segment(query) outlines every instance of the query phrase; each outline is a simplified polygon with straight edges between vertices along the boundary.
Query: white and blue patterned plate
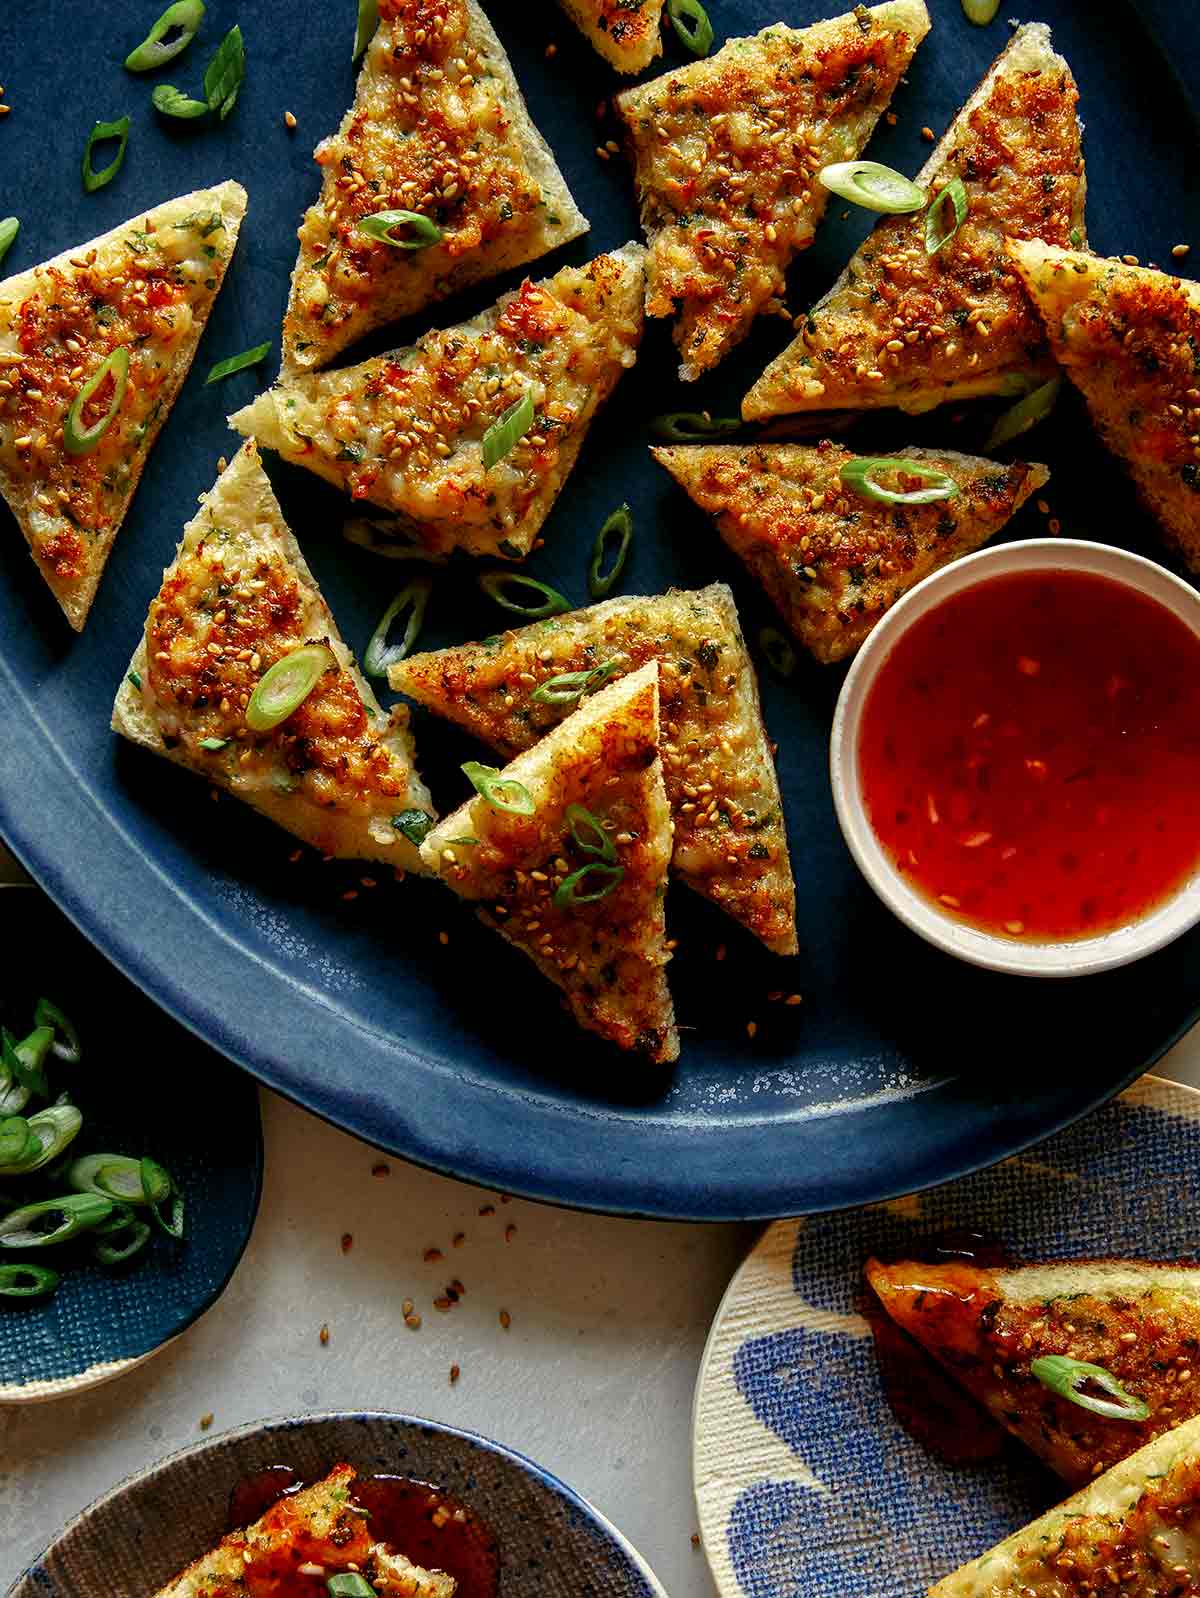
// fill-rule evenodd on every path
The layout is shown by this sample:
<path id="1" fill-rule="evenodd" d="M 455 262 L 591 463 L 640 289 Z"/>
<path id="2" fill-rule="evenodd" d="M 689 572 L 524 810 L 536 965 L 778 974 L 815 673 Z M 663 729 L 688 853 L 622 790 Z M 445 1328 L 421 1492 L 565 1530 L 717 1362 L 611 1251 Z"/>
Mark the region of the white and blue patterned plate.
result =
<path id="1" fill-rule="evenodd" d="M 722 1598 L 909 1598 L 1049 1507 L 1055 1484 L 1034 1460 L 1013 1447 L 998 1461 L 962 1467 L 946 1464 L 900 1429 L 882 1393 L 870 1331 L 858 1309 L 862 1264 L 872 1253 L 899 1255 L 906 1242 L 948 1229 L 969 1228 L 1001 1238 L 1018 1260 L 1101 1256 L 1173 1259 L 1200 1257 L 1200 1218 L 1193 1203 L 1200 1169 L 1200 1092 L 1148 1076 L 1094 1115 L 1027 1154 L 923 1195 L 861 1210 L 772 1224 L 734 1278 L 717 1314 L 698 1377 L 694 1418 L 694 1478 L 702 1540 Z"/>

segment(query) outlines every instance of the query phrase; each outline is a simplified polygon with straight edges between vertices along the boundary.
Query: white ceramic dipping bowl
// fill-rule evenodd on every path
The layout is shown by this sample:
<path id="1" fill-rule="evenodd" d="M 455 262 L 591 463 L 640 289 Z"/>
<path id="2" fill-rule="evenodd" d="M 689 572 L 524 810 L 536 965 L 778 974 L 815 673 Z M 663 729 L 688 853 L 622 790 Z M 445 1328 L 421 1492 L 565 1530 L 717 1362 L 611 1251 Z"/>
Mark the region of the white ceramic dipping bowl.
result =
<path id="1" fill-rule="evenodd" d="M 878 673 L 897 642 L 914 623 L 952 596 L 995 577 L 1024 573 L 1063 571 L 1099 575 L 1158 601 L 1200 637 L 1200 595 L 1188 584 L 1151 561 L 1119 549 L 1087 541 L 1049 538 L 1008 543 L 967 556 L 929 576 L 886 613 L 859 651 L 844 682 L 833 721 L 830 756 L 832 788 L 839 824 L 855 861 L 878 896 L 910 928 L 936 947 L 975 965 L 1004 972 L 1045 977 L 1076 976 L 1115 968 L 1159 949 L 1200 921 L 1200 869 L 1168 899 L 1137 921 L 1102 934 L 1065 941 L 1014 940 L 981 930 L 955 919 L 911 886 L 883 849 L 869 821 L 861 791 L 858 744 L 862 713 Z"/>

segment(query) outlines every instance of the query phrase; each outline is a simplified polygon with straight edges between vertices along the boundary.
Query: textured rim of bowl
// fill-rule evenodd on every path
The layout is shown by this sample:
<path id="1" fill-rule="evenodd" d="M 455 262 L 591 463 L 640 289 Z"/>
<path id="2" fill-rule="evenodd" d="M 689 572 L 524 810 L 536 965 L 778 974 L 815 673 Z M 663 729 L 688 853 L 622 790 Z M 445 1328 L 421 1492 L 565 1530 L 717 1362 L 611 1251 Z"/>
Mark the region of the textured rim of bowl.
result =
<path id="1" fill-rule="evenodd" d="M 923 580 L 883 617 L 856 656 L 839 695 L 831 734 L 830 771 L 835 808 L 842 834 L 860 870 L 877 895 L 904 924 L 934 946 L 969 963 L 992 970 L 1039 977 L 1069 977 L 1111 970 L 1162 948 L 1200 921 L 1200 869 L 1159 907 L 1136 921 L 1097 936 L 1067 941 L 1016 942 L 975 928 L 943 913 L 905 880 L 885 853 L 869 821 L 862 798 L 858 757 L 858 739 L 863 708 L 881 668 L 906 630 L 947 599 L 994 577 L 1041 571 L 1063 571 L 1101 576 L 1161 603 L 1200 639 L 1200 595 L 1187 583 L 1154 562 L 1115 547 L 1084 540 L 1040 539 L 1014 542 L 964 557 Z"/>

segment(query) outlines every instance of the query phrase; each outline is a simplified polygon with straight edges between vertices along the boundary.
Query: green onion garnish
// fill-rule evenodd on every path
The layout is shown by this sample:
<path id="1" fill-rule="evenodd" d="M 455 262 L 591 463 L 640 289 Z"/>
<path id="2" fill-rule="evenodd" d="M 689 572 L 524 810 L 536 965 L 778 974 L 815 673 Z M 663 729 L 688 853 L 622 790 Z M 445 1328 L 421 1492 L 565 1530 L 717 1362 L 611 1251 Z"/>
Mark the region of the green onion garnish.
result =
<path id="1" fill-rule="evenodd" d="M 171 1189 L 171 1179 L 162 1167 L 153 1162 L 111 1153 L 97 1153 L 74 1160 L 65 1173 L 65 1181 L 73 1190 L 92 1193 L 128 1204 L 137 1205 L 157 1203 L 168 1197 Z"/>
<path id="2" fill-rule="evenodd" d="M 39 998 L 35 1010 L 35 1027 L 51 1027 L 56 1035 L 51 1048 L 56 1057 L 69 1064 L 78 1064 L 82 1053 L 78 1030 L 61 1009 L 48 999 Z"/>
<path id="3" fill-rule="evenodd" d="M 926 504 L 954 497 L 960 493 L 958 482 L 946 473 L 916 460 L 900 457 L 855 457 L 843 465 L 839 473 L 842 483 L 866 499 L 893 504 Z M 871 474 L 884 470 L 898 472 L 930 484 L 927 488 L 904 492 L 887 489 L 875 482 Z"/>
<path id="4" fill-rule="evenodd" d="M 1050 1390 L 1089 1411 L 1112 1419 L 1138 1421 L 1147 1419 L 1150 1412 L 1147 1403 L 1127 1392 L 1106 1368 L 1060 1355 L 1050 1355 L 1033 1359 L 1030 1367 L 1031 1373 Z M 1089 1383 L 1100 1388 L 1111 1397 L 1105 1399 L 1080 1390 Z"/>
<path id="5" fill-rule="evenodd" d="M 216 752 L 226 747 L 230 739 L 209 736 L 199 740 L 198 747 L 208 752 Z"/>
<path id="6" fill-rule="evenodd" d="M 0 1220 L 0 1248 L 42 1247 L 62 1242 L 82 1232 L 90 1230 L 108 1217 L 113 1207 L 112 1201 L 95 1194 L 78 1193 L 26 1205 L 10 1212 Z"/>
<path id="7" fill-rule="evenodd" d="M 419 809 L 408 809 L 392 817 L 392 826 L 399 831 L 415 846 L 419 846 L 435 823 L 433 817 Z"/>
<path id="8" fill-rule="evenodd" d="M 92 377 L 79 392 L 64 418 L 64 444 L 68 453 L 76 455 L 87 453 L 94 449 L 108 429 L 120 408 L 126 391 L 129 369 L 129 347 L 120 344 L 110 354 Z M 107 411 L 89 427 L 82 427 L 83 411 L 110 374 L 113 381 L 112 395 Z"/>
<path id="9" fill-rule="evenodd" d="M 89 136 L 83 157 L 81 170 L 84 189 L 90 193 L 108 184 L 119 170 L 124 159 L 130 126 L 130 117 L 124 116 L 111 122 L 96 122 Z M 117 154 L 108 166 L 97 172 L 92 169 L 91 160 L 93 149 L 97 144 L 113 138 L 118 140 Z"/>
<path id="10" fill-rule="evenodd" d="M 220 120 L 224 121 L 235 105 L 245 73 L 245 52 L 240 27 L 235 24 L 222 41 L 205 74 L 203 86 L 209 109 L 218 111 Z"/>
<path id="11" fill-rule="evenodd" d="M 1083 243 L 1083 236 L 1081 230 L 1077 225 L 1070 230 L 1069 239 L 1072 246 L 1077 249 L 1081 247 Z"/>
<path id="12" fill-rule="evenodd" d="M 856 160 L 827 165 L 818 172 L 818 180 L 826 188 L 852 203 L 875 212 L 890 214 L 904 214 L 919 211 L 926 204 L 926 194 L 920 187 L 896 170 L 874 161 Z"/>
<path id="13" fill-rule="evenodd" d="M 712 45 L 714 34 L 710 20 L 700 0 L 667 0 L 667 11 L 677 37 L 687 50 L 696 57 L 706 56 Z"/>
<path id="14" fill-rule="evenodd" d="M 44 1068 L 45 1059 L 54 1041 L 54 1030 L 52 1026 L 39 1025 L 22 1041 L 15 1043 L 6 1037 L 5 1043 L 11 1045 L 11 1057 L 9 1061 L 17 1080 L 35 1094 L 45 1098 L 49 1093 L 49 1087 Z M 6 1047 L 5 1058 L 10 1058 Z"/>
<path id="15" fill-rule="evenodd" d="M 151 1206 L 151 1214 L 159 1229 L 175 1240 L 181 1240 L 184 1234 L 184 1200 L 178 1189 L 173 1186 L 168 1198 Z"/>
<path id="16" fill-rule="evenodd" d="M 936 254 L 946 246 L 959 230 L 968 213 L 968 198 L 962 179 L 955 177 L 949 181 L 930 203 L 925 220 L 925 247 L 928 254 Z M 954 219 L 952 225 L 947 226 L 944 213 L 947 202 L 952 206 Z"/>
<path id="17" fill-rule="evenodd" d="M 258 732 L 270 731 L 284 721 L 300 706 L 313 690 L 322 674 L 337 664 L 332 653 L 325 644 L 308 644 L 283 656 L 268 669 L 255 688 L 246 709 L 245 718 L 247 726 Z"/>
<path id="18" fill-rule="evenodd" d="M 739 431 L 743 424 L 740 417 L 713 417 L 709 413 L 679 412 L 657 416 L 651 423 L 652 435 L 664 441 L 675 443 L 702 442 Z"/>
<path id="19" fill-rule="evenodd" d="M 127 674 L 127 680 L 134 689 L 140 692 L 142 689 L 142 680 L 140 674 L 135 670 L 130 670 Z"/>
<path id="20" fill-rule="evenodd" d="M 179 119 L 193 119 L 206 115 L 209 109 L 206 102 L 191 98 L 173 85 L 163 83 L 156 86 L 152 92 L 151 101 L 155 109 L 168 116 Z"/>
<path id="21" fill-rule="evenodd" d="M 598 817 L 581 804 L 572 803 L 565 809 L 564 818 L 568 824 L 574 844 L 585 853 L 594 854 L 608 864 L 616 861 L 615 846 Z"/>
<path id="22" fill-rule="evenodd" d="M 200 26 L 205 10 L 203 0 L 176 0 L 159 17 L 144 40 L 126 57 L 125 66 L 129 71 L 140 72 L 152 70 L 165 64 L 180 54 L 193 39 Z M 174 34 L 175 38 L 167 39 L 168 34 Z"/>
<path id="23" fill-rule="evenodd" d="M 349 519 L 343 524 L 342 535 L 347 542 L 390 560 L 414 560 L 437 561 L 439 557 L 431 556 L 397 517 L 392 520 L 358 517 Z"/>
<path id="24" fill-rule="evenodd" d="M 29 1122 L 18 1114 L 0 1120 L 0 1175 L 20 1174 L 27 1161 L 34 1159 L 41 1151 L 41 1141 L 37 1134 L 30 1129 Z"/>
<path id="25" fill-rule="evenodd" d="M 41 1169 L 59 1157 L 76 1137 L 82 1126 L 82 1115 L 74 1105 L 60 1104 L 42 1110 L 28 1119 L 28 1129 L 31 1140 L 23 1155 L 8 1167 L 11 1174 L 29 1174 Z"/>
<path id="26" fill-rule="evenodd" d="M 330 1575 L 326 1581 L 326 1587 L 329 1598 L 376 1598 L 375 1591 L 364 1577 L 355 1571 Z"/>
<path id="27" fill-rule="evenodd" d="M 358 0 L 358 15 L 352 57 L 352 62 L 356 61 L 367 47 L 378 26 L 378 0 Z"/>
<path id="28" fill-rule="evenodd" d="M 467 761 L 461 767 L 464 774 L 484 799 L 494 808 L 514 814 L 531 815 L 535 808 L 533 798 L 524 784 L 514 779 L 502 777 L 498 769 L 478 762 Z"/>
<path id="29" fill-rule="evenodd" d="M 271 340 L 215 363 L 205 380 L 205 386 L 259 363 L 266 357 L 271 348 Z"/>
<path id="30" fill-rule="evenodd" d="M 139 1166 L 139 1177 L 143 1196 L 146 1202 L 152 1205 L 164 1202 L 174 1190 L 174 1184 L 170 1175 L 159 1163 L 148 1157 L 142 1157 Z"/>
<path id="31" fill-rule="evenodd" d="M 600 599 L 610 592 L 622 574 L 628 556 L 633 534 L 633 521 L 629 505 L 625 502 L 606 519 L 595 540 L 588 572 L 589 592 L 593 598 Z M 616 553 L 609 571 L 602 576 L 601 571 L 605 558 L 608 541 L 614 537 L 618 540 Z"/>
<path id="32" fill-rule="evenodd" d="M 22 1063 L 17 1059 L 15 1041 L 6 1029 L 0 1029 L 0 1118 L 18 1115 L 24 1109 L 32 1095 L 31 1089 L 21 1078 Z"/>
<path id="33" fill-rule="evenodd" d="M 522 436 L 528 432 L 534 423 L 535 409 L 531 394 L 527 391 L 506 409 L 497 421 L 486 430 L 482 439 L 482 454 L 484 470 L 489 470 L 508 454 Z"/>
<path id="34" fill-rule="evenodd" d="M 1000 0 L 961 0 L 962 9 L 965 16 L 972 23 L 981 26 L 989 24 L 995 17 L 999 8 Z"/>
<path id="35" fill-rule="evenodd" d="M 571 611 L 570 602 L 558 591 L 539 580 L 521 573 L 500 570 L 481 575 L 478 579 L 479 586 L 487 595 L 504 608 L 532 620 L 540 619 Z M 531 589 L 543 596 L 543 602 L 538 605 L 523 605 L 506 596 L 501 590 L 514 585 Z"/>
<path id="36" fill-rule="evenodd" d="M 440 242 L 444 237 L 443 231 L 427 217 L 420 213 L 403 209 L 388 209 L 360 218 L 356 224 L 357 230 L 378 242 L 407 251 L 418 251 Z M 407 229 L 407 236 L 395 237 L 393 233 L 396 228 Z"/>
<path id="37" fill-rule="evenodd" d="M 576 703 L 588 689 L 605 681 L 620 670 L 619 664 L 611 661 L 586 670 L 560 674 L 547 679 L 530 696 L 533 702 L 559 706 Z"/>
<path id="38" fill-rule="evenodd" d="M 596 861 L 583 866 L 565 878 L 556 889 L 553 897 L 555 906 L 560 909 L 571 910 L 580 905 L 596 902 L 606 897 L 615 890 L 625 875 L 625 866 Z M 594 891 L 583 893 L 578 891 L 580 884 L 600 884 Z"/>
<path id="39" fill-rule="evenodd" d="M 54 1291 L 60 1280 L 58 1273 L 36 1264 L 0 1264 L 0 1296 L 15 1298 L 30 1298 L 44 1295 Z"/>
<path id="40" fill-rule="evenodd" d="M 378 678 L 385 677 L 389 667 L 406 657 L 411 651 L 420 632 L 432 586 L 432 578 L 427 575 L 419 575 L 408 582 L 395 596 L 387 608 L 371 637 L 363 657 L 363 670 L 367 675 Z M 388 644 L 387 639 L 396 617 L 410 607 L 411 611 L 403 635 L 398 641 Z"/>
<path id="41" fill-rule="evenodd" d="M 1050 414 L 1055 405 L 1062 386 L 1062 377 L 1054 377 L 1019 400 L 998 418 L 984 446 L 989 451 L 1009 442 L 1028 431 Z"/>
<path id="42" fill-rule="evenodd" d="M 92 1256 L 99 1264 L 112 1265 L 124 1263 L 139 1253 L 151 1238 L 151 1226 L 145 1221 L 131 1216 L 121 1227 L 106 1231 L 104 1236 L 96 1238 L 92 1245 Z"/>
<path id="43" fill-rule="evenodd" d="M 796 665 L 795 651 L 787 640 L 777 629 L 768 626 L 761 629 L 758 638 L 760 649 L 774 672 L 782 678 L 788 678 L 794 673 Z"/>
<path id="44" fill-rule="evenodd" d="M 18 234 L 20 225 L 19 219 L 13 216 L 0 220 L 0 263 L 1 263 Z"/>

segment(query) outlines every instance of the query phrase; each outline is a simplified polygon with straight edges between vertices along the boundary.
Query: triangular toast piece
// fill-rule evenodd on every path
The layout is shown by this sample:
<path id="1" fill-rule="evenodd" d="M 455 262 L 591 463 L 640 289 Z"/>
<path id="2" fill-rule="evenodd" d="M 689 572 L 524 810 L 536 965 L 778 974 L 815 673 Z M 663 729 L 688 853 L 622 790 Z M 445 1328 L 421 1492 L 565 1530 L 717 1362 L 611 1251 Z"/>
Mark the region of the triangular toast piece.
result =
<path id="1" fill-rule="evenodd" d="M 1116 1260 L 1054 1262 L 995 1269 L 958 1261 L 930 1265 L 907 1261 L 887 1265 L 871 1260 L 865 1276 L 891 1319 L 936 1358 L 986 1410 L 1072 1487 L 1084 1483 L 1163 1432 L 1200 1413 L 1200 1379 L 1190 1375 L 1200 1354 L 1200 1268 Z M 1048 1389 L 1031 1371 L 1031 1362 L 1047 1355 L 1061 1355 L 1106 1369 L 1130 1395 L 1145 1402 L 1151 1412 L 1145 1421 L 1109 1419 Z"/>
<path id="2" fill-rule="evenodd" d="M 321 142 L 314 155 L 324 174 L 320 199 L 304 215 L 284 326 L 284 366 L 319 368 L 360 337 L 462 289 L 536 258 L 586 232 L 589 224 L 573 200 L 549 147 L 534 125 L 503 47 L 477 0 L 379 0 L 379 23 L 359 75 L 356 96 L 337 133 Z M 388 211 L 416 212 L 433 224 L 442 236 L 428 247 L 413 249 L 382 242 L 359 229 L 362 219 Z M 394 235 L 410 245 L 415 237 L 405 230 Z"/>
<path id="3" fill-rule="evenodd" d="M 1009 245 L 1009 252 L 1046 329 L 1054 355 L 1083 396 L 1094 423 L 1108 447 L 1126 464 L 1144 501 L 1193 572 L 1200 572 L 1200 385 L 1200 284 L 1155 270 L 1032 242 Z"/>
<path id="4" fill-rule="evenodd" d="M 1038 1519 L 930 1588 L 928 1598 L 1028 1598 L 1032 1594 L 1067 1598 L 1103 1592 L 1147 1598 L 1184 1598 L 1197 1592 L 1197 1566 L 1200 1561 L 1200 1419 L 1193 1419 L 1147 1444 Z"/>
<path id="5" fill-rule="evenodd" d="M 252 442 L 240 449 L 189 523 L 148 615 L 145 631 L 115 699 L 113 729 L 223 788 L 328 856 L 379 860 L 400 868 L 421 869 L 417 845 L 434 820 L 429 793 L 417 772 L 406 709 L 384 713 L 345 644 L 272 492 Z M 246 705 L 260 679 L 284 655 L 305 644 L 325 644 L 336 660 L 296 710 L 270 732 L 253 732 L 244 723 Z"/>
<path id="6" fill-rule="evenodd" d="M 569 673 L 596 672 L 588 693 L 609 675 L 625 674 L 658 659 L 664 778 L 674 820 L 674 872 L 689 886 L 709 898 L 778 954 L 796 953 L 795 893 L 780 795 L 770 741 L 762 721 L 756 675 L 742 635 L 732 594 L 724 583 L 649 597 L 624 596 L 473 643 L 408 657 L 390 668 L 390 686 L 462 726 L 507 759 L 532 746 L 581 702 L 575 698 L 558 704 L 533 697 L 552 679 Z"/>
<path id="7" fill-rule="evenodd" d="M 276 386 L 228 419 L 235 428 L 373 505 L 395 513 L 405 534 L 432 555 L 456 549 L 519 560 L 528 553 L 579 452 L 590 423 L 624 371 L 634 363 L 643 325 L 644 250 L 632 244 L 580 267 L 567 267 L 541 284 L 525 283 L 472 322 L 427 334 L 413 347 L 332 372 L 284 375 Z M 484 466 L 483 436 L 526 394 L 534 401 L 534 419 L 527 432 L 491 467 Z"/>
<path id="8" fill-rule="evenodd" d="M 642 71 L 662 52 L 661 22 L 664 0 L 596 0 L 560 0 L 563 8 L 600 55 L 619 71 L 632 74 Z"/>
<path id="9" fill-rule="evenodd" d="M 321 1480 L 282 1497 L 250 1526 L 230 1531 L 214 1549 L 196 1560 L 159 1591 L 155 1598 L 205 1598 L 214 1593 L 249 1593 L 280 1586 L 280 1574 L 306 1565 L 319 1567 L 329 1575 L 356 1572 L 363 1574 L 381 1598 L 403 1594 L 407 1598 L 453 1598 L 457 1584 L 452 1576 L 411 1564 L 403 1554 L 372 1538 L 370 1517 L 354 1499 L 357 1471 L 350 1464 L 338 1464 Z"/>
<path id="10" fill-rule="evenodd" d="M 778 23 L 749 38 L 732 38 L 715 54 L 621 93 L 615 101 L 631 152 L 643 223 L 651 248 L 646 311 L 653 317 L 678 316 L 673 336 L 682 356 L 680 377 L 689 381 L 715 365 L 748 331 L 756 315 L 783 292 L 786 269 L 796 253 L 810 246 L 830 197 L 815 175 L 825 165 L 855 158 L 862 151 L 930 24 L 924 0 L 888 0 L 800 30 Z"/>
<path id="11" fill-rule="evenodd" d="M 856 458 L 852 452 L 828 440 L 816 446 L 769 444 L 655 447 L 652 452 L 702 510 L 713 516 L 724 540 L 759 580 L 795 636 L 823 663 L 835 662 L 853 654 L 888 608 L 925 576 L 987 542 L 1049 477 L 1046 467 L 1018 462 L 1005 465 L 951 451 L 911 448 L 894 456 L 948 473 L 960 487 L 958 496 L 924 505 L 894 504 L 865 499 L 841 482 L 841 468 Z M 899 476 L 882 471 L 874 475 L 883 486 L 900 487 Z"/>
<path id="12" fill-rule="evenodd" d="M 659 754 L 658 666 L 653 662 L 607 686 L 503 770 L 501 796 L 526 806 L 527 814 L 499 808 L 481 793 L 435 827 L 422 846 L 424 861 L 463 898 L 475 904 L 480 918 L 532 959 L 545 976 L 561 988 L 579 1025 L 658 1064 L 678 1058 L 679 1042 L 665 971 L 670 955 L 666 947 L 664 897 L 671 850 L 671 821 Z M 608 841 L 602 854 L 598 827 Z"/>
<path id="13" fill-rule="evenodd" d="M 0 283 L 0 485 L 42 574 L 76 632 L 84 625 L 112 546 L 128 510 L 148 455 L 182 386 L 233 252 L 247 201 L 241 185 L 227 182 L 164 202 L 90 241 Z M 72 422 L 67 419 L 82 391 L 100 379 Z M 111 408 L 113 417 L 94 442 L 88 438 Z"/>
<path id="14" fill-rule="evenodd" d="M 1038 22 L 1018 28 L 914 181 L 933 195 L 956 177 L 962 181 L 968 204 L 966 218 L 951 239 L 933 255 L 926 249 L 926 212 L 881 218 L 834 286 L 797 324 L 799 335 L 770 365 L 746 397 L 741 410 L 748 421 L 802 411 L 894 407 L 917 414 L 953 399 L 1024 392 L 1053 370 L 1038 323 L 1004 253 L 1005 238 L 1041 238 L 1058 245 L 1084 241 L 1085 180 L 1075 82 L 1066 61 L 1052 50 L 1049 27 Z M 938 214 L 948 228 L 955 217 L 950 199 Z"/>

